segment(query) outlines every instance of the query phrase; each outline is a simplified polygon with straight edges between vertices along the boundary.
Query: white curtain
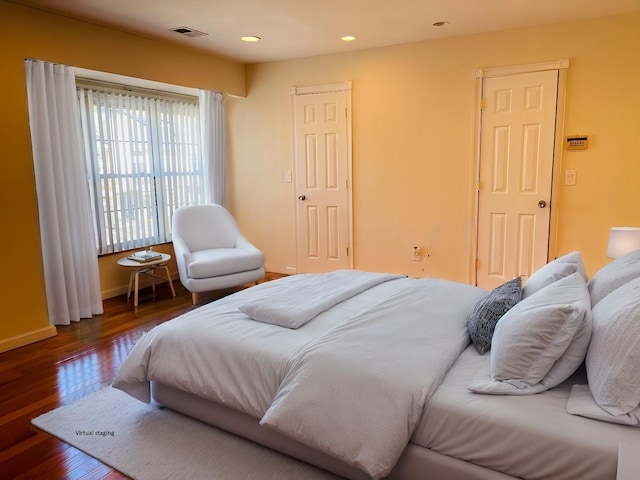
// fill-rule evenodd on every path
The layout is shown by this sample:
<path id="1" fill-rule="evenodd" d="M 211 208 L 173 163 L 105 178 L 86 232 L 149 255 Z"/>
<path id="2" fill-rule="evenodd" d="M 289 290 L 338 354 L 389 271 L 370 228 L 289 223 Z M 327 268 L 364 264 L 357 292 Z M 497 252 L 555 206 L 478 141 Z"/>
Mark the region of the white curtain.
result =
<path id="1" fill-rule="evenodd" d="M 200 90 L 199 94 L 201 138 L 202 151 L 205 173 L 206 198 L 208 203 L 215 203 L 224 206 L 225 158 L 225 130 L 224 107 L 224 94 L 216 92 Z"/>
<path id="2" fill-rule="evenodd" d="M 67 326 L 71 322 L 103 313 L 94 228 L 92 223 L 85 162 L 83 152 L 75 79 L 72 68 L 28 59 L 25 64 L 26 72 L 29 114 L 37 191 L 41 240 L 44 266 L 46 294 L 50 324 Z"/>

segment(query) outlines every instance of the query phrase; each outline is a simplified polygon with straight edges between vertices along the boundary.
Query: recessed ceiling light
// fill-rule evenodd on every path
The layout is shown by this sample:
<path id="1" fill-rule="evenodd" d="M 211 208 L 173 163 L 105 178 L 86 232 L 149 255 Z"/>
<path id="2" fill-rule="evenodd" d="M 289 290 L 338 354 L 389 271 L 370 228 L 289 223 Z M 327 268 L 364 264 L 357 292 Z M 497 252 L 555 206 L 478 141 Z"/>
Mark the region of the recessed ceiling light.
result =
<path id="1" fill-rule="evenodd" d="M 261 37 L 255 36 L 245 36 L 241 37 L 241 40 L 247 42 L 257 42 L 261 40 Z"/>
<path id="2" fill-rule="evenodd" d="M 432 25 L 436 27 L 440 27 L 448 25 L 450 23 L 447 21 L 439 21 L 432 24 Z"/>
<path id="3" fill-rule="evenodd" d="M 356 40 L 356 37 L 351 35 L 345 35 L 347 36 L 342 36 L 341 39 L 342 41 L 349 42 Z"/>

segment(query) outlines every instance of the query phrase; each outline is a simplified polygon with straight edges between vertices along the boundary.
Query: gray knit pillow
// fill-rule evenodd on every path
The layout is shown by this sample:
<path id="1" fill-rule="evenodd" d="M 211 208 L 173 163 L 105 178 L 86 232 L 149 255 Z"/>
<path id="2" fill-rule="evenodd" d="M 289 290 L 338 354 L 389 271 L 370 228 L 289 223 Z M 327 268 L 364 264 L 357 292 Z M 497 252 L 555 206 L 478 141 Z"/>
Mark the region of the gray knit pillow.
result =
<path id="1" fill-rule="evenodd" d="M 481 355 L 487 352 L 491 346 L 491 342 L 495 327 L 500 318 L 510 309 L 520 301 L 522 292 L 521 285 L 521 277 L 517 277 L 497 287 L 480 300 L 475 306 L 467 320 L 467 327 L 472 342 Z"/>

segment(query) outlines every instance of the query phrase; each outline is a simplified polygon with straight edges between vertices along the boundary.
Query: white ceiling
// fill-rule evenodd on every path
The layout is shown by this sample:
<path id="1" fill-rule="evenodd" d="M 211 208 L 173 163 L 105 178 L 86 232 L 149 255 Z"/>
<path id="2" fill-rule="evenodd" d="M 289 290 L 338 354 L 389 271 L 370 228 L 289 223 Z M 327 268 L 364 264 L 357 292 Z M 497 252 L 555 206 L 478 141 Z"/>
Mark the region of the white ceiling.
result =
<path id="1" fill-rule="evenodd" d="M 615 15 L 640 11 L 640 0 L 8 0 L 13 2 L 119 29 L 198 48 L 244 64 L 329 54 L 418 41 Z M 184 26 L 210 34 L 192 39 L 169 30 Z M 248 44 L 239 40 L 244 34 L 262 37 L 260 42 Z M 348 43 L 339 40 L 343 35 L 354 35 L 358 40 Z M 433 22 L 449 21 L 445 27 L 433 27 Z"/>

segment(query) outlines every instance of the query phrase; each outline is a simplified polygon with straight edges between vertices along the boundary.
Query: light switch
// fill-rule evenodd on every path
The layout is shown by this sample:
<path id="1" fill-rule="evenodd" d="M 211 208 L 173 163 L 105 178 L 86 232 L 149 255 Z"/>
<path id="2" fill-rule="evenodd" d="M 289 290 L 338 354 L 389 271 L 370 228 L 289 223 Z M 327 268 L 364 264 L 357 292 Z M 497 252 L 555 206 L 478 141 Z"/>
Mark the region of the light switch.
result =
<path id="1" fill-rule="evenodd" d="M 572 186 L 576 185 L 577 175 L 576 170 L 566 170 L 565 173 L 565 185 L 568 186 Z"/>
<path id="2" fill-rule="evenodd" d="M 291 183 L 292 181 L 292 171 L 290 170 L 285 170 L 284 177 L 284 181 L 287 183 Z"/>

